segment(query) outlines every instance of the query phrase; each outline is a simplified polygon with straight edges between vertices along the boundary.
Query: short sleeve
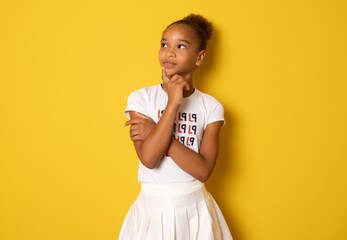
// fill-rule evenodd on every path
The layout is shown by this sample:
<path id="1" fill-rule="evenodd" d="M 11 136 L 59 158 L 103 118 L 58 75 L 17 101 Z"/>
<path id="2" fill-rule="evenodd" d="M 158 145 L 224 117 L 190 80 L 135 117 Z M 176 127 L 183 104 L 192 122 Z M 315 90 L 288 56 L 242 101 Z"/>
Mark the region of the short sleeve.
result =
<path id="1" fill-rule="evenodd" d="M 225 125 L 224 113 L 224 109 L 221 103 L 216 100 L 217 99 L 212 98 L 211 101 L 211 106 L 210 104 L 211 109 L 210 110 L 210 115 L 209 113 L 207 124 L 209 124 L 213 122 L 219 121 L 223 121 L 223 125 Z"/>
<path id="2" fill-rule="evenodd" d="M 135 111 L 145 115 L 148 116 L 147 110 L 146 107 L 146 98 L 145 93 L 142 89 L 135 91 L 130 94 L 127 101 L 127 106 L 125 111 L 125 115 L 130 119 L 129 111 Z"/>

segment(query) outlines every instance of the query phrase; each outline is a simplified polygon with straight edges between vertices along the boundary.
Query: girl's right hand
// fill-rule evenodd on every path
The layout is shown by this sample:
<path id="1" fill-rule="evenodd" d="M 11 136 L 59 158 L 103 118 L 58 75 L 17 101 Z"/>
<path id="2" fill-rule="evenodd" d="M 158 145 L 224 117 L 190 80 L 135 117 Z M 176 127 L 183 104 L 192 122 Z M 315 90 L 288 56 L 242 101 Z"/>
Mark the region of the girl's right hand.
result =
<path id="1" fill-rule="evenodd" d="M 144 141 L 155 126 L 156 124 L 151 118 L 145 115 L 135 112 L 134 111 L 135 115 L 134 115 L 131 110 L 130 113 L 131 119 L 124 124 L 124 126 L 131 126 L 129 130 L 130 137 L 133 142 L 138 141 Z"/>
<path id="2" fill-rule="evenodd" d="M 166 89 L 168 96 L 168 105 L 172 104 L 173 105 L 177 107 L 181 105 L 183 98 L 183 92 L 184 90 L 188 91 L 190 89 L 189 85 L 185 79 L 181 76 L 177 74 L 173 75 L 170 79 L 167 75 L 164 67 L 162 67 L 162 77 L 165 90 Z"/>

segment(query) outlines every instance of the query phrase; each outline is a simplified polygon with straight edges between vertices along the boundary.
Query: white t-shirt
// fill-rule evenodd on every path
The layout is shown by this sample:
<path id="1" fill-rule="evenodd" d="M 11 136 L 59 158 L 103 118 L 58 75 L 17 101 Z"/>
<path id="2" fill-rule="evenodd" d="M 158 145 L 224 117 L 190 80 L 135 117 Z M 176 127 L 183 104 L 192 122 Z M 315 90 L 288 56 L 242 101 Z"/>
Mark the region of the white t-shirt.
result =
<path id="1" fill-rule="evenodd" d="M 173 133 L 178 140 L 183 144 L 196 152 L 199 152 L 200 146 L 204 131 L 209 123 L 217 121 L 224 121 L 224 111 L 223 107 L 215 98 L 196 89 L 191 96 L 184 99 L 178 110 L 173 129 Z M 157 85 L 143 88 L 133 92 L 129 95 L 125 114 L 130 119 L 129 111 L 135 111 L 150 117 L 156 122 L 158 122 L 167 104 L 168 98 L 167 94 L 163 89 L 160 83 Z M 194 178 L 179 167 L 170 156 L 164 155 L 158 163 L 156 167 L 152 169 L 146 167 L 139 161 L 138 181 L 141 182 L 162 184 L 176 182 L 185 182 L 194 180 Z"/>

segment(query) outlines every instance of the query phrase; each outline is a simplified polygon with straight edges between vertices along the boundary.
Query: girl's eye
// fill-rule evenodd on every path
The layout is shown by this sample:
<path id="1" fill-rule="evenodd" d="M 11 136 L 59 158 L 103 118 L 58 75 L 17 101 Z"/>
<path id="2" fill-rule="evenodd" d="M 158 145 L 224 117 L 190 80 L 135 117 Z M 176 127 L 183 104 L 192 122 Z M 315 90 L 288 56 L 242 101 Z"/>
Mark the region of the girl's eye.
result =
<path id="1" fill-rule="evenodd" d="M 180 44 L 179 43 L 178 48 L 186 48 L 186 46 L 182 44 Z"/>
<path id="2" fill-rule="evenodd" d="M 161 47 L 166 47 L 167 46 L 166 43 L 161 43 Z"/>

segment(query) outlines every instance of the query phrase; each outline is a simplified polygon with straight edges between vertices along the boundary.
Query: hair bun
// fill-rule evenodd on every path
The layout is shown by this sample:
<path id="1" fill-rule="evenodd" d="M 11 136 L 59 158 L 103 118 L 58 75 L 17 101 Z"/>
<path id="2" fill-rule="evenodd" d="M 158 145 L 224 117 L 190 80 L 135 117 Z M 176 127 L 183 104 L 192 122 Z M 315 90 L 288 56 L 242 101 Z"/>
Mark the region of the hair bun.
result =
<path id="1" fill-rule="evenodd" d="M 210 39 L 213 30 L 212 23 L 207 20 L 207 19 L 202 16 L 198 14 L 190 14 L 182 19 L 182 20 L 192 22 L 200 26 L 205 33 L 208 41 L 209 38 Z"/>

